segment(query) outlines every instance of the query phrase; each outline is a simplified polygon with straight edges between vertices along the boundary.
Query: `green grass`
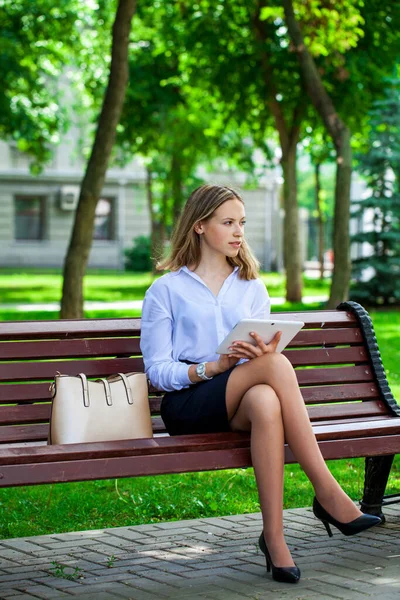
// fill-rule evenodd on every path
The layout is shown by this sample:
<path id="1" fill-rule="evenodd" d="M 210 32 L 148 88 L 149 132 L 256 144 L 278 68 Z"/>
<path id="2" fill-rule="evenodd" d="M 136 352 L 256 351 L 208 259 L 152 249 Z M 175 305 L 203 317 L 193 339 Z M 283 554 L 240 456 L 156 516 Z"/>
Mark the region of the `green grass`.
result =
<path id="1" fill-rule="evenodd" d="M 189 519 L 256 512 L 260 511 L 253 469 L 181 474 L 118 480 L 113 480 L 13 488 L 0 490 L 0 538 L 20 537 L 45 534 L 152 523 L 174 520 Z M 285 508 L 311 506 L 313 493 L 310 483 L 298 465 L 285 465 Z M 356 501 L 362 497 L 364 459 L 353 459 L 328 462 L 332 472 L 350 496 Z M 397 456 L 392 471 L 387 493 L 398 491 L 400 486 L 400 460 Z"/>
<path id="2" fill-rule="evenodd" d="M 34 304 L 51 303 L 60 301 L 62 288 L 62 277 L 60 271 L 52 270 L 33 271 L 29 270 L 15 272 L 8 269 L 0 269 L 0 304 Z M 87 274 L 84 281 L 84 296 L 86 301 L 95 301 L 108 302 L 142 300 L 147 289 L 155 278 L 149 273 L 110 272 L 106 271 L 100 272 L 92 271 Z M 60 316 L 58 311 L 0 309 L 0 321 L 13 320 L 37 320 L 56 319 Z M 280 297 L 285 296 L 285 281 L 283 275 L 272 273 L 262 273 L 261 276 L 268 288 L 271 297 Z M 85 310 L 85 318 L 140 317 L 141 311 L 136 309 L 110 310 L 105 311 L 93 310 Z M 329 287 L 329 282 L 304 278 L 304 296 L 317 296 L 328 295 Z M 278 307 L 273 307 L 274 311 L 306 310 L 321 308 L 323 304 L 305 305 L 301 303 L 295 304 L 286 303 Z"/>
<path id="3" fill-rule="evenodd" d="M 0 269 L 0 303 L 43 303 L 59 301 L 61 297 L 62 285 L 62 273 L 52 270 L 36 272 L 31 270 L 11 272 L 7 269 Z M 107 302 L 129 300 L 138 300 L 142 299 L 146 290 L 155 278 L 149 273 L 111 272 L 94 272 L 87 273 L 84 280 L 84 298 L 89 301 L 102 301 Z M 283 274 L 263 273 L 260 275 L 267 285 L 270 295 L 276 297 L 285 296 L 285 280 Z M 327 280 L 321 281 L 304 278 L 304 295 L 321 295 L 328 294 L 329 284 Z"/>
<path id="4" fill-rule="evenodd" d="M 257 492 L 252 469 L 123 479 L 117 482 L 113 480 L 0 489 L 0 538 L 7 538 L 157 522 L 253 512 L 259 511 Z M 398 339 L 400 328 L 400 315 L 399 311 L 379 310 L 371 313 L 387 374 L 394 396 L 400 399 L 400 347 Z M 2 270 L 0 274 L 0 298 L 4 302 L 3 291 L 24 302 L 29 298 L 31 302 L 55 301 L 50 287 L 55 286 L 59 274 L 46 272 L 37 275 L 25 274 L 16 277 Z M 87 289 L 98 296 L 89 299 L 109 299 L 118 293 L 124 294 L 117 299 L 139 299 L 150 280 L 146 275 L 92 273 L 86 280 Z M 298 465 L 286 465 L 285 470 L 285 508 L 310 506 L 313 494 L 310 483 Z M 330 470 L 354 500 L 362 498 L 364 459 L 329 461 Z M 283 278 L 274 274 L 264 275 L 271 295 L 283 295 Z M 400 457 L 396 457 L 387 492 L 392 493 L 400 489 Z M 308 295 L 327 293 L 326 281 L 319 289 L 319 282 L 310 281 L 304 293 Z M 132 311 L 116 311 L 98 312 L 92 311 L 86 316 L 135 316 Z M 18 319 L 57 318 L 57 314 L 41 313 L 18 313 Z M 321 307 L 318 305 L 286 305 L 275 310 L 303 310 Z M 0 318 L 16 318 L 14 312 L 1 313 Z M 100 290 L 105 290 L 105 296 L 100 294 Z"/>
<path id="5" fill-rule="evenodd" d="M 62 286 L 62 276 L 60 272 L 52 270 L 38 272 L 29 270 L 12 272 L 8 270 L 0 269 L 0 303 L 42 303 L 55 302 L 61 300 Z M 106 272 L 89 272 L 84 279 L 84 296 L 86 300 L 108 302 L 126 300 L 141 300 L 153 279 L 150 273 L 141 274 L 124 272 Z"/>

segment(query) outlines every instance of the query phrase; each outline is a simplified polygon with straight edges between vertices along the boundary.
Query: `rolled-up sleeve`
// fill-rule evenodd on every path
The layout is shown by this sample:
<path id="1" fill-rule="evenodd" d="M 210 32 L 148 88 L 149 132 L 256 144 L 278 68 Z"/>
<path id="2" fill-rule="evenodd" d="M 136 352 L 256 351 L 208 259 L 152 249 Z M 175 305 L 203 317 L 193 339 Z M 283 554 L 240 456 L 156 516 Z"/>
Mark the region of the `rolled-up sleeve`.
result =
<path id="1" fill-rule="evenodd" d="M 167 391 L 179 390 L 192 384 L 188 374 L 189 364 L 173 360 L 172 345 L 173 320 L 169 304 L 169 299 L 165 289 L 159 286 L 157 292 L 157 297 L 151 288 L 147 291 L 143 302 L 140 346 L 142 351 L 146 375 L 154 387 L 160 390 Z"/>
<path id="2" fill-rule="evenodd" d="M 271 312 L 271 303 L 270 298 L 265 285 L 261 279 L 257 279 L 255 282 L 256 287 L 256 291 L 252 305 L 252 309 L 251 318 L 256 319 L 269 319 Z"/>

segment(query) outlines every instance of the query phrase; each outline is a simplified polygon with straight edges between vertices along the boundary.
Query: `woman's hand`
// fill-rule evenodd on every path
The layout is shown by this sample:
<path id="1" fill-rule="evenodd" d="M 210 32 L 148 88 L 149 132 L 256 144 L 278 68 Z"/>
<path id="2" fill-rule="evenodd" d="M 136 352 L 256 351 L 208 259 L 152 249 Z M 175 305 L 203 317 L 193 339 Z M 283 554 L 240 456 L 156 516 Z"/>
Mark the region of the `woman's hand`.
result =
<path id="1" fill-rule="evenodd" d="M 232 367 L 237 364 L 237 363 L 239 359 L 234 357 L 232 357 L 226 354 L 221 354 L 219 358 L 215 363 L 215 367 L 218 373 L 220 373 L 224 372 Z"/>
<path id="2" fill-rule="evenodd" d="M 258 345 L 255 346 L 245 341 L 235 341 L 231 346 L 231 350 L 229 354 L 221 354 L 217 361 L 208 363 L 207 374 L 211 376 L 214 376 L 223 372 L 234 366 L 241 359 L 251 359 L 266 353 L 271 353 L 276 351 L 276 348 L 281 338 L 282 332 L 278 332 L 274 337 L 269 344 L 265 344 L 261 337 L 253 331 L 250 335 L 251 335 Z"/>
<path id="3" fill-rule="evenodd" d="M 242 341 L 237 341 L 233 342 L 230 348 L 230 352 L 227 358 L 234 359 L 243 359 L 241 358 L 250 359 L 255 358 L 263 354 L 275 352 L 278 344 L 281 338 L 282 332 L 277 332 L 273 339 L 267 344 L 265 344 L 261 337 L 256 332 L 251 332 L 250 334 L 256 342 L 256 346 L 250 343 Z"/>

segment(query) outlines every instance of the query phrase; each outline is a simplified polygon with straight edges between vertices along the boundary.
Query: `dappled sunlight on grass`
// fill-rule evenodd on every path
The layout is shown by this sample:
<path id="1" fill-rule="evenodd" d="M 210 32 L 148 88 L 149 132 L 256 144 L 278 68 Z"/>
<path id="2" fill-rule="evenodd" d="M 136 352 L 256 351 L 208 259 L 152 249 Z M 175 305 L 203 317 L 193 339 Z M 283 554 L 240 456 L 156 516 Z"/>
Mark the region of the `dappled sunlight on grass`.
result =
<path id="1" fill-rule="evenodd" d="M 32 270 L 13 272 L 7 269 L 0 269 L 0 303 L 39 303 L 59 301 L 61 297 L 62 287 L 62 274 L 54 270 L 36 272 Z M 156 277 L 150 273 L 142 273 L 103 271 L 104 272 L 89 271 L 84 279 L 84 294 L 85 300 L 94 300 L 106 302 L 125 300 L 142 300 L 146 291 Z M 285 279 L 282 274 L 272 273 L 262 273 L 261 277 L 266 284 L 271 296 L 276 297 L 285 297 Z M 324 295 L 328 293 L 329 284 L 328 280 L 321 281 L 304 278 L 304 295 Z"/>

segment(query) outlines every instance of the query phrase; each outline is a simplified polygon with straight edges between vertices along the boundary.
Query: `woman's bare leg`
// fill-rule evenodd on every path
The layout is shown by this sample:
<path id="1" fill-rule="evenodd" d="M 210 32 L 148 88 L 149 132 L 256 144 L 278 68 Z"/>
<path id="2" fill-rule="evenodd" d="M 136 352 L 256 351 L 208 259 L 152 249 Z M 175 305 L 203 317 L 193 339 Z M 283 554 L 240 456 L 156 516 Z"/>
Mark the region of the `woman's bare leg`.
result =
<path id="1" fill-rule="evenodd" d="M 268 353 L 237 366 L 230 375 L 227 383 L 226 398 L 228 416 L 230 420 L 240 408 L 241 400 L 249 389 L 260 384 L 265 384 L 272 387 L 280 401 L 285 438 L 298 462 L 309 478 L 315 490 L 316 495 L 323 506 L 338 520 L 342 522 L 349 522 L 362 514 L 341 488 L 330 472 L 321 454 L 313 432 L 293 368 L 288 360 L 280 353 Z M 263 460 L 266 454 L 265 448 L 263 453 Z"/>
<path id="2" fill-rule="evenodd" d="M 251 431 L 251 452 L 253 465 L 258 488 L 263 522 L 264 536 L 270 553 L 275 566 L 289 567 L 294 565 L 291 555 L 284 539 L 283 528 L 283 485 L 284 463 L 284 434 L 280 401 L 272 388 L 264 384 L 252 386 L 244 395 L 237 410 L 230 422 L 232 430 Z"/>

